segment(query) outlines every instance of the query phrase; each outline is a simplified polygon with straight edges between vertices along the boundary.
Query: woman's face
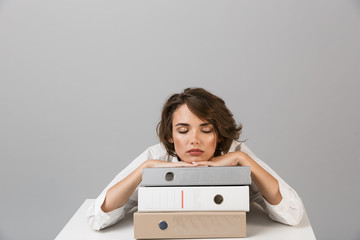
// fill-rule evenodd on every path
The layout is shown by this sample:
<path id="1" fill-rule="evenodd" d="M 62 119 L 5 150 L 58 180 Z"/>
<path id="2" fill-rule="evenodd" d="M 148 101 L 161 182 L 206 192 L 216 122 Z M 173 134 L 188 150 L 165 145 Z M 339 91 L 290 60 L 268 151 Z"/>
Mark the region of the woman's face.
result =
<path id="1" fill-rule="evenodd" d="M 217 142 L 217 137 L 213 125 L 207 122 L 200 119 L 188 109 L 187 105 L 183 104 L 176 109 L 173 114 L 172 128 L 173 127 L 171 140 L 174 144 L 176 154 L 182 161 L 190 163 L 200 161 L 206 161 L 210 159 L 214 154 L 216 148 Z"/>

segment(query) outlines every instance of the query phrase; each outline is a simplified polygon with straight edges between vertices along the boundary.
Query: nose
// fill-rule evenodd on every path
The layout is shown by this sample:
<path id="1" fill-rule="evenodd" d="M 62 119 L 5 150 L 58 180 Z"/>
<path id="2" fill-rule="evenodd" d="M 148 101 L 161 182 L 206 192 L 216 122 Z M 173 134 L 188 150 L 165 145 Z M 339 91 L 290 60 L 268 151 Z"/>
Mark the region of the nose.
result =
<path id="1" fill-rule="evenodd" d="M 190 145 L 198 145 L 200 142 L 199 138 L 199 134 L 197 130 L 193 130 L 195 131 L 192 131 L 190 143 L 192 144 Z"/>

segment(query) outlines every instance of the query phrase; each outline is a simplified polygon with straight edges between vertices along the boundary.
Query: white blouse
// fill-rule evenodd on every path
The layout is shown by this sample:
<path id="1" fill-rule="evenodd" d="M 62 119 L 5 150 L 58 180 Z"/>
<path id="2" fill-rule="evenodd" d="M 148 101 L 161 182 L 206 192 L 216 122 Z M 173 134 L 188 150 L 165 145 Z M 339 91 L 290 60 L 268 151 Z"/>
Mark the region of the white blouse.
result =
<path id="1" fill-rule="evenodd" d="M 97 198 L 95 202 L 89 207 L 87 216 L 90 226 L 95 230 L 99 230 L 105 228 L 114 224 L 123 218 L 132 208 L 137 206 L 138 196 L 138 187 L 133 193 L 127 203 L 123 206 L 110 212 L 104 213 L 101 208 L 108 189 L 123 179 L 143 163 L 144 161 L 152 159 L 161 160 L 172 162 L 178 162 L 178 159 L 169 155 L 166 151 L 165 147 L 161 144 L 157 144 L 147 149 L 114 178 L 110 183 Z M 245 144 L 234 140 L 229 152 L 241 151 L 246 153 L 263 168 L 278 180 L 282 199 L 280 203 L 276 205 L 272 205 L 265 200 L 252 180 L 250 187 L 250 200 L 260 205 L 267 213 L 272 220 L 291 225 L 297 225 L 302 219 L 304 208 L 301 200 L 297 193 L 267 165 L 257 157 L 255 155 Z"/>

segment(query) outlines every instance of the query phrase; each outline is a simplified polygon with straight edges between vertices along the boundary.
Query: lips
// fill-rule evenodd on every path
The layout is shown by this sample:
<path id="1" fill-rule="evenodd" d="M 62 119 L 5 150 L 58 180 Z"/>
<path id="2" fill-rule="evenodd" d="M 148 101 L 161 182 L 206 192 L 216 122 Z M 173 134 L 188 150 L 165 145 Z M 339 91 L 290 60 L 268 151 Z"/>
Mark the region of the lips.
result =
<path id="1" fill-rule="evenodd" d="M 194 148 L 195 149 L 190 149 L 190 150 L 186 152 L 193 156 L 197 156 L 201 155 L 204 151 L 200 150 L 202 149 Z"/>

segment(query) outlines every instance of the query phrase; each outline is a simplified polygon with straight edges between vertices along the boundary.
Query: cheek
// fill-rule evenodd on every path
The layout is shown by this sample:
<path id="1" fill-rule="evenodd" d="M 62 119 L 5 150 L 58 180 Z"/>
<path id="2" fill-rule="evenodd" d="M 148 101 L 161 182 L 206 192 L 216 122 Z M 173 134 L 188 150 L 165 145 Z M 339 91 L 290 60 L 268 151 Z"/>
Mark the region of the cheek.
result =
<path id="1" fill-rule="evenodd" d="M 181 150 L 181 149 L 185 144 L 186 146 L 186 140 L 185 136 L 176 134 L 174 135 L 173 136 L 174 145 L 175 149 L 180 150 Z"/>
<path id="2" fill-rule="evenodd" d="M 208 144 L 216 148 L 217 142 L 217 137 L 215 135 L 211 136 L 208 140 Z"/>

